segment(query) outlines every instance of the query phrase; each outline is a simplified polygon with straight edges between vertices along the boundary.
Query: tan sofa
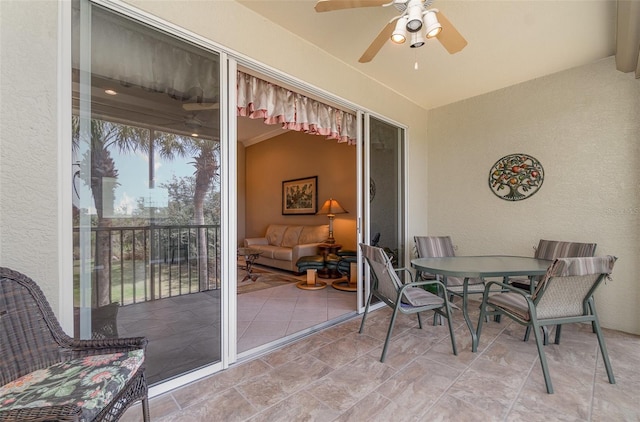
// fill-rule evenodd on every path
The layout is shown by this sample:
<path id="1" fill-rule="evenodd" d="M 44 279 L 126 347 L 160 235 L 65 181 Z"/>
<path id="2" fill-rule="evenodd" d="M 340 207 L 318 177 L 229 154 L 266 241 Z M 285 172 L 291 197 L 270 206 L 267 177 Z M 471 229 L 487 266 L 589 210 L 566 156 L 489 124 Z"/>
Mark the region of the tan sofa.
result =
<path id="1" fill-rule="evenodd" d="M 256 238 L 246 238 L 244 241 L 244 246 L 254 248 L 262 251 L 261 256 L 254 262 L 264 265 L 278 268 L 294 272 L 298 271 L 296 263 L 301 256 L 317 255 L 317 246 L 325 241 L 328 237 L 328 225 L 316 225 L 312 226 L 300 225 L 286 225 L 270 224 L 267 229 L 264 237 Z"/>

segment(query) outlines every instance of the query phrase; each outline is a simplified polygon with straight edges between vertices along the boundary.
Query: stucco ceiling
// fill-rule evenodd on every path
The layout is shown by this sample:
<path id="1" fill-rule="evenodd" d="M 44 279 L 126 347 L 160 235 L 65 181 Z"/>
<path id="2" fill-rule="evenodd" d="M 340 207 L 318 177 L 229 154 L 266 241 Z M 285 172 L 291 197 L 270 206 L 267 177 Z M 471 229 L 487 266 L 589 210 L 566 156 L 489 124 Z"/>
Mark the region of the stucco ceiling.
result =
<path id="1" fill-rule="evenodd" d="M 501 0 L 435 0 L 432 6 L 441 10 L 467 40 L 469 45 L 459 53 L 451 55 L 435 40 L 428 41 L 422 48 L 412 49 L 406 44 L 397 46 L 388 41 L 371 63 L 361 64 L 358 59 L 387 22 L 398 13 L 394 7 L 380 7 L 352 9 L 321 13 L 314 12 L 315 1 L 305 0 L 286 1 L 274 0 L 237 0 L 243 5 L 329 53 L 348 65 L 387 86 L 425 109 L 437 107 L 595 61 L 615 54 L 616 0 Z M 417 60 L 418 70 L 413 69 Z"/>

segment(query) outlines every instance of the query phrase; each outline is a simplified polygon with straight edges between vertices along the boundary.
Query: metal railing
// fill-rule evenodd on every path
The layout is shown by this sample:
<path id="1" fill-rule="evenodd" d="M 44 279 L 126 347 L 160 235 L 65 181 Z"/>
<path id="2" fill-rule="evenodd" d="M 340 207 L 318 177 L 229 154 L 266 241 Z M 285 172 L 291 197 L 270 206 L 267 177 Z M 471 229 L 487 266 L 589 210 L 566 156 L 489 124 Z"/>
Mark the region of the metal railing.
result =
<path id="1" fill-rule="evenodd" d="M 152 225 L 151 226 L 123 227 L 107 226 L 91 228 L 92 292 L 97 304 L 102 299 L 97 296 L 104 290 L 102 283 L 108 283 L 109 302 L 119 302 L 121 306 L 220 288 L 220 225 Z M 79 239 L 80 228 L 74 228 L 74 236 Z"/>

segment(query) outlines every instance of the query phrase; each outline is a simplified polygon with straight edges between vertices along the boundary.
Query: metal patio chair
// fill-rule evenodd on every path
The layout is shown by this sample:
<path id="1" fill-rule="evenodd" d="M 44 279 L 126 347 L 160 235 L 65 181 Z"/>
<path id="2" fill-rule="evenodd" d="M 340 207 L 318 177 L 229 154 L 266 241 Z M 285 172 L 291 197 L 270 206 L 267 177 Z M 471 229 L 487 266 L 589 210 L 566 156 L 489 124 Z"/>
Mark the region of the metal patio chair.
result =
<path id="1" fill-rule="evenodd" d="M 455 257 L 455 252 L 454 247 L 450 236 L 414 236 L 414 241 L 418 258 L 424 258 Z M 421 272 L 419 275 L 422 280 L 437 279 L 444 283 L 448 292 L 452 295 L 456 295 L 465 299 L 466 295 L 464 295 L 463 286 L 464 282 L 462 278 L 454 277 L 444 277 L 437 275 Z M 480 294 L 484 292 L 484 280 L 477 278 L 470 278 L 468 281 L 467 294 Z"/>
<path id="2" fill-rule="evenodd" d="M 149 421 L 148 390 L 145 374 L 145 352 L 147 341 L 144 337 L 83 340 L 73 339 L 63 331 L 41 290 L 33 280 L 20 273 L 0 266 L 0 421 L 117 421 L 130 405 L 142 400 L 143 421 Z"/>
<path id="3" fill-rule="evenodd" d="M 559 258 L 555 260 L 544 277 L 538 284 L 533 294 L 506 283 L 494 281 L 487 282 L 484 293 L 477 328 L 478 339 L 480 338 L 483 322 L 487 315 L 505 315 L 520 324 L 533 328 L 537 348 L 548 394 L 553 394 L 553 389 L 541 334 L 541 327 L 582 322 L 591 322 L 598 340 L 609 381 L 613 385 L 615 380 L 593 300 L 593 293 L 605 278 L 609 278 L 617 258 L 613 256 L 599 257 Z M 491 285 L 496 285 L 508 292 L 490 295 Z M 556 345 L 559 341 L 559 329 L 556 333 Z"/>
<path id="4" fill-rule="evenodd" d="M 419 326 L 422 330 L 422 322 L 419 313 L 432 310 L 437 314 L 447 318 L 449 330 L 454 355 L 457 355 L 454 332 L 451 317 L 451 307 L 443 284 L 437 280 L 429 280 L 414 282 L 412 273 L 406 268 L 393 268 L 390 258 L 382 248 L 360 244 L 361 249 L 371 271 L 371 280 L 370 291 L 359 331 L 362 334 L 371 302 L 374 296 L 392 308 L 393 312 L 388 329 L 380 361 L 384 362 L 386 356 L 394 325 L 398 312 L 405 314 L 417 314 Z M 425 291 L 422 286 L 435 285 L 442 294 L 441 296 Z M 403 284 L 397 272 L 404 272 L 408 282 Z"/>
<path id="5" fill-rule="evenodd" d="M 540 239 L 538 245 L 535 249 L 534 258 L 549 260 L 551 261 L 557 258 L 574 257 L 594 257 L 597 243 L 587 243 L 560 241 Z M 523 277 L 511 277 L 508 282 L 516 287 L 527 290 L 532 294 L 539 279 L 535 279 L 533 284 L 529 278 Z M 527 327 L 523 341 L 528 341 L 530 335 L 531 327 Z M 548 330 L 545 326 L 544 333 L 544 345 L 548 344 Z M 559 342 L 561 326 L 556 327 L 556 337 Z"/>
<path id="6" fill-rule="evenodd" d="M 595 255 L 597 243 L 585 243 L 561 241 L 549 240 L 540 239 L 538 246 L 534 248 L 535 252 L 533 257 L 538 259 L 553 260 L 557 258 L 572 257 L 591 257 Z M 535 287 L 535 283 L 531 285 L 530 279 L 525 277 L 511 277 L 508 282 L 515 286 L 532 292 Z"/>

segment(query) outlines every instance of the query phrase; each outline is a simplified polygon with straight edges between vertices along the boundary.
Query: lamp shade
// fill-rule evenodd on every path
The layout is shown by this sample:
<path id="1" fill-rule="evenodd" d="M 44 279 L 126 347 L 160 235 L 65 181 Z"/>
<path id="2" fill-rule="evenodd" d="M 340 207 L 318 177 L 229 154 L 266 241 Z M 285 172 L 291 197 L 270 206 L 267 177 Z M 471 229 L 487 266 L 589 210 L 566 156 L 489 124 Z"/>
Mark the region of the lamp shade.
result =
<path id="1" fill-rule="evenodd" d="M 325 202 L 321 208 L 317 213 L 318 214 L 333 215 L 338 214 L 349 213 L 341 206 L 338 201 L 331 198 L 331 199 L 325 201 Z"/>
<path id="2" fill-rule="evenodd" d="M 323 214 L 328 216 L 329 222 L 329 236 L 325 242 L 325 243 L 330 244 L 335 244 L 335 240 L 333 234 L 333 221 L 336 214 L 342 214 L 348 212 L 335 200 L 331 198 L 325 202 L 317 214 Z"/>

